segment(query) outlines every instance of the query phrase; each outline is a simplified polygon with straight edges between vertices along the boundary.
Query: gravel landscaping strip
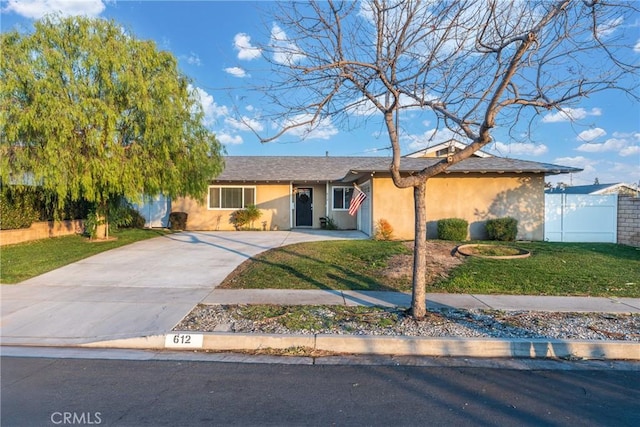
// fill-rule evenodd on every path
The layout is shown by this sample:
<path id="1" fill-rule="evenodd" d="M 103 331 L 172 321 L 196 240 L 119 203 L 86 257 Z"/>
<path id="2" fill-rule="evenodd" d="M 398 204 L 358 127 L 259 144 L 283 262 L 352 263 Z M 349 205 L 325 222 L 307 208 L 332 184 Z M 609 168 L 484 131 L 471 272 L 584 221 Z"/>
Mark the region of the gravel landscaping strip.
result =
<path id="1" fill-rule="evenodd" d="M 336 334 L 441 337 L 555 339 L 578 340 L 619 340 L 640 342 L 640 314 L 566 313 L 531 311 L 468 310 L 454 309 L 430 310 L 424 320 L 416 321 L 403 310 L 375 307 L 309 306 L 261 306 L 269 315 L 256 315 L 256 306 L 238 305 L 199 305 L 173 329 L 181 331 L 294 334 Z"/>

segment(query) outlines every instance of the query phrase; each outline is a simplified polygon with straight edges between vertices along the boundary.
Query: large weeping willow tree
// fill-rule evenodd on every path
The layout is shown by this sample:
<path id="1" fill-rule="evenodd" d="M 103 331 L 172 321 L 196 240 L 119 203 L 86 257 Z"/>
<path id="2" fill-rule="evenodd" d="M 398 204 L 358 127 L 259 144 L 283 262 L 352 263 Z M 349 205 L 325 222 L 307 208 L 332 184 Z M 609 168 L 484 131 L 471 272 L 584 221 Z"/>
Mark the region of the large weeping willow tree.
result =
<path id="1" fill-rule="evenodd" d="M 7 32 L 1 35 L 0 99 L 1 125 L 1 179 L 6 183 L 29 181 L 54 192 L 61 203 L 82 198 L 95 203 L 98 216 L 107 226 L 102 227 L 98 237 L 108 237 L 108 201 L 121 197 L 136 199 L 143 194 L 186 195 L 201 199 L 205 196 L 208 181 L 223 169 L 222 148 L 211 132 L 204 126 L 202 109 L 186 77 L 179 70 L 172 54 L 158 50 L 153 42 L 138 40 L 113 21 L 78 17 L 62 18 L 55 16 L 36 22 L 32 33 Z"/>

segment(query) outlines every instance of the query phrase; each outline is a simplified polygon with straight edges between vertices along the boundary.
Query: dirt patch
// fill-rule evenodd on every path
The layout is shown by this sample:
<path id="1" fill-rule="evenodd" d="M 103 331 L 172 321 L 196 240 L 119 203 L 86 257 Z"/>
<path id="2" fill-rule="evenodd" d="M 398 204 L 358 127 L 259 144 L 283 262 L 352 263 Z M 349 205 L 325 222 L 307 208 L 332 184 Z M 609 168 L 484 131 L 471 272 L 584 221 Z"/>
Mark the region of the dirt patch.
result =
<path id="1" fill-rule="evenodd" d="M 456 254 L 456 245 L 451 242 L 439 241 L 427 241 L 427 285 L 449 277 L 449 272 L 454 268 L 465 261 Z M 384 277 L 395 280 L 412 277 L 413 264 L 413 254 L 404 254 L 391 257 L 387 262 L 387 266 L 383 271 Z M 413 251 L 414 246 L 414 242 L 404 242 L 406 247 Z"/>

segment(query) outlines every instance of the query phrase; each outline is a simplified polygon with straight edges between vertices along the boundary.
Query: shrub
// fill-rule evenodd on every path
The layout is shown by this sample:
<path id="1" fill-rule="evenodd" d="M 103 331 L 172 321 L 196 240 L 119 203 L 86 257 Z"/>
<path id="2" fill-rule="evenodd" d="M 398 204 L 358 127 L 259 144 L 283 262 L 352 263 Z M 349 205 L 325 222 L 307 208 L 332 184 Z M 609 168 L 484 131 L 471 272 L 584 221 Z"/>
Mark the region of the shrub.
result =
<path id="1" fill-rule="evenodd" d="M 185 230 L 187 221 L 188 214 L 184 212 L 171 212 L 169 217 L 170 229 L 173 230 Z"/>
<path id="2" fill-rule="evenodd" d="M 445 219 L 442 219 L 437 222 L 437 226 L 438 238 L 442 240 L 459 241 L 464 241 L 467 237 L 468 223 L 466 220 L 458 218 L 449 218 Z"/>
<path id="3" fill-rule="evenodd" d="M 328 230 L 335 230 L 339 229 L 338 225 L 337 224 L 333 218 L 329 217 L 323 217 L 321 218 L 320 219 L 321 223 L 321 227 Z"/>
<path id="4" fill-rule="evenodd" d="M 258 209 L 256 205 L 249 205 L 244 209 L 246 213 L 247 214 L 245 214 L 249 223 L 251 228 L 255 227 L 254 226 L 254 221 L 258 220 L 262 215 L 262 212 Z"/>
<path id="5" fill-rule="evenodd" d="M 130 228 L 136 228 L 140 229 L 144 228 L 146 223 L 146 219 L 136 210 L 132 208 L 132 219 L 128 226 Z"/>
<path id="6" fill-rule="evenodd" d="M 393 228 L 390 224 L 386 219 L 381 219 L 376 222 L 375 240 L 393 240 Z"/>
<path id="7" fill-rule="evenodd" d="M 121 228 L 144 228 L 145 220 L 139 212 L 129 203 L 122 198 L 115 198 L 115 200 L 109 204 L 107 217 L 105 218 L 103 213 L 99 213 L 98 209 L 94 206 L 86 216 L 85 224 L 85 234 L 96 239 L 98 226 L 102 225 L 108 222 L 110 232 L 114 232 Z"/>
<path id="8" fill-rule="evenodd" d="M 234 212 L 231 217 L 231 222 L 234 226 L 236 230 L 240 230 L 248 224 L 253 228 L 253 223 L 257 220 L 262 216 L 262 212 L 254 205 L 249 205 L 245 208 Z"/>
<path id="9" fill-rule="evenodd" d="M 29 228 L 32 223 L 39 220 L 39 213 L 36 207 L 36 193 L 30 189 L 17 188 L 11 189 L 3 188 L 0 194 L 0 229 L 12 229 Z"/>
<path id="10" fill-rule="evenodd" d="M 143 216 L 134 208 L 130 204 L 125 204 L 118 207 L 111 211 L 109 220 L 113 227 L 115 227 L 114 231 L 118 228 L 144 228 L 146 222 Z"/>
<path id="11" fill-rule="evenodd" d="M 515 241 L 517 233 L 518 222 L 515 218 L 509 217 L 501 218 L 491 219 L 486 222 L 486 229 L 490 240 L 505 241 Z"/>
<path id="12" fill-rule="evenodd" d="M 234 226 L 236 230 L 240 230 L 243 227 L 249 222 L 247 214 L 247 211 L 243 209 L 244 210 L 239 210 L 232 213 L 230 221 Z"/>

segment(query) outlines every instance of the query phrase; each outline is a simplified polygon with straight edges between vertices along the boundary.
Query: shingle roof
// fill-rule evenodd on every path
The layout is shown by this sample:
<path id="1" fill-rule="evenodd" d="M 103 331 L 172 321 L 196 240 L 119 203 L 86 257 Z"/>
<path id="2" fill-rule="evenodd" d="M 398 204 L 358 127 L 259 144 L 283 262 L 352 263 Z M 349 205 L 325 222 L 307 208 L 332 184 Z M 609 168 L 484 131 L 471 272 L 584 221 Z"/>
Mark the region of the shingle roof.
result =
<path id="1" fill-rule="evenodd" d="M 373 157 L 332 157 L 278 156 L 230 156 L 225 158 L 225 169 L 215 180 L 220 181 L 279 181 L 283 182 L 298 181 L 339 181 L 348 173 L 351 168 L 360 166 L 371 161 Z"/>
<path id="2" fill-rule="evenodd" d="M 484 158 L 472 157 L 449 167 L 445 173 L 486 173 L 490 172 L 501 173 L 511 172 L 514 173 L 536 173 L 553 174 L 575 172 L 581 171 L 582 169 L 551 164 L 522 160 L 498 157 L 490 157 Z M 401 172 L 417 172 L 425 168 L 425 167 L 443 160 L 442 158 L 401 158 Z M 353 171 L 364 172 L 370 171 L 377 172 L 388 171 L 390 159 L 376 161 L 366 165 L 364 169 L 352 168 Z"/>
<path id="3" fill-rule="evenodd" d="M 388 157 L 331 157 L 281 156 L 230 156 L 225 158 L 225 170 L 214 180 L 219 181 L 300 182 L 323 181 L 339 181 L 352 172 L 357 173 L 387 173 L 392 159 Z M 495 172 L 502 173 L 506 172 L 555 174 L 581 171 L 581 169 L 528 161 L 495 157 L 488 158 L 470 158 L 450 167 L 447 173 Z M 442 160 L 438 158 L 401 158 L 401 171 L 407 173 L 419 171 L 428 166 Z"/>

